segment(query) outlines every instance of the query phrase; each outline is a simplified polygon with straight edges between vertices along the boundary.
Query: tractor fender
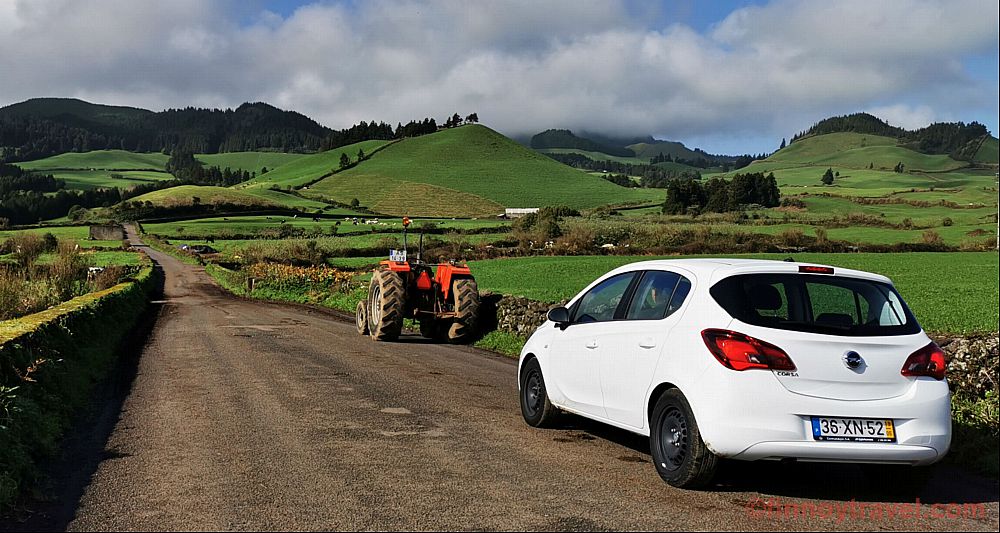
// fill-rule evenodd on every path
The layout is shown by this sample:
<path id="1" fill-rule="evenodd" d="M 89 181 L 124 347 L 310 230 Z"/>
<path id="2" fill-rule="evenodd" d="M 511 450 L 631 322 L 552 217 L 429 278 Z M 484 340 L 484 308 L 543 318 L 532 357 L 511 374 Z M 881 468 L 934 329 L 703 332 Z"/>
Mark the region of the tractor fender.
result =
<path id="1" fill-rule="evenodd" d="M 472 278 L 471 269 L 467 266 L 460 266 L 449 264 L 441 264 L 437 269 L 435 276 L 435 281 L 441 288 L 443 298 L 447 301 L 451 288 L 452 280 L 462 278 Z"/>

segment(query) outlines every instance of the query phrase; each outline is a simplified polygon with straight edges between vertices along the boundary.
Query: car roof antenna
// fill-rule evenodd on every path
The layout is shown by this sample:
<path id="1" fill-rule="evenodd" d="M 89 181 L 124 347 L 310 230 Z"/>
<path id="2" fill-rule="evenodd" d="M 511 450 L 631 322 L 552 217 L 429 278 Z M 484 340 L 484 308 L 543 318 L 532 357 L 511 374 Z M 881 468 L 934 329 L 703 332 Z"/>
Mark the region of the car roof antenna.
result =
<path id="1" fill-rule="evenodd" d="M 797 262 L 790 256 L 782 260 L 785 262 Z"/>

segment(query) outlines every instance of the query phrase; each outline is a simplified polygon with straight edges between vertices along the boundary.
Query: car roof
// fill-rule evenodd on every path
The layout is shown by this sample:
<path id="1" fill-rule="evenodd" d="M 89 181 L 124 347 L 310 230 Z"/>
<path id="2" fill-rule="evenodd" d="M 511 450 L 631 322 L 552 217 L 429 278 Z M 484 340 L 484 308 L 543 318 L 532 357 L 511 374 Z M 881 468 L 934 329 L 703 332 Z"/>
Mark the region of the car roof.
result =
<path id="1" fill-rule="evenodd" d="M 685 269 L 701 279 L 714 281 L 737 274 L 766 273 L 799 273 L 799 266 L 815 266 L 832 268 L 835 276 L 840 276 L 867 279 L 891 284 L 891 280 L 883 275 L 862 271 L 820 264 L 802 262 L 736 258 L 684 258 L 682 259 L 661 259 L 642 261 L 631 263 L 618 268 L 614 272 L 625 272 L 637 270 L 660 269 Z"/>

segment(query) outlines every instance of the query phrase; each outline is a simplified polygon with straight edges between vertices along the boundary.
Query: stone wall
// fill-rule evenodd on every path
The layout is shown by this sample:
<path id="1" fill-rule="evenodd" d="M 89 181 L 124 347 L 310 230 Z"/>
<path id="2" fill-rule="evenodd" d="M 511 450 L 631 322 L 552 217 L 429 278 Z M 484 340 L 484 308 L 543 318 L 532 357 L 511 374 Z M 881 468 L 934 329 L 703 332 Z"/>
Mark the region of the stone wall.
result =
<path id="1" fill-rule="evenodd" d="M 91 225 L 89 228 L 89 238 L 92 240 L 104 240 L 108 241 L 117 240 L 123 240 L 125 236 L 123 227 L 119 225 Z"/>
<path id="2" fill-rule="evenodd" d="M 566 303 L 564 302 L 559 304 L 545 303 L 521 297 L 487 293 L 482 293 L 481 298 L 483 307 L 480 314 L 483 324 L 484 331 L 498 330 L 526 337 L 530 336 L 538 326 L 544 322 L 548 310 L 552 307 Z"/>
<path id="3" fill-rule="evenodd" d="M 947 374 L 949 382 L 953 391 L 958 390 L 982 398 L 990 391 L 998 391 L 998 369 L 1000 337 L 996 335 L 973 337 L 935 338 L 935 340 L 947 355 Z"/>

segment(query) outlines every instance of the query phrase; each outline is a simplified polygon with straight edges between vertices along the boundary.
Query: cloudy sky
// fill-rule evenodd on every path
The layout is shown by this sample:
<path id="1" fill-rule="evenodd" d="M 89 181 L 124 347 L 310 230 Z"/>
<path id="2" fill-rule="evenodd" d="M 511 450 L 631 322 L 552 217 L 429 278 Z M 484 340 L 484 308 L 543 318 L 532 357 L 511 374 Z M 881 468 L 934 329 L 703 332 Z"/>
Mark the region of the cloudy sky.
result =
<path id="1" fill-rule="evenodd" d="M 335 129 L 363 120 L 406 121 L 412 118 L 478 112 L 482 122 L 510 135 L 533 133 L 552 127 L 634 135 L 647 133 L 717 152 L 772 151 L 781 140 L 827 116 L 865 110 L 908 129 L 943 120 L 980 121 L 996 135 L 998 120 L 998 8 L 996 0 L 844 0 L 747 2 L 539 0 L 200 1 L 196 0 L 0 0 L 0 106 L 39 96 L 76 97 L 96 102 L 158 109 L 187 106 L 234 107 L 245 101 L 264 101 L 305 114 Z"/>

